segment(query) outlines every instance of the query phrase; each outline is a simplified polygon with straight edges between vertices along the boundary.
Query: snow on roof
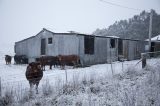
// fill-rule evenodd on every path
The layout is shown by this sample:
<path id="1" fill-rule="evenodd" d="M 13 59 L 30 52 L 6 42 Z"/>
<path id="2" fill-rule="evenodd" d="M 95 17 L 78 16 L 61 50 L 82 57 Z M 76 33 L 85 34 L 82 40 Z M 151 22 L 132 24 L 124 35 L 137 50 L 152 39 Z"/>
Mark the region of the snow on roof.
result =
<path id="1" fill-rule="evenodd" d="M 158 35 L 156 36 L 152 38 L 151 37 L 151 41 L 155 41 L 156 43 L 156 41 L 159 42 L 160 42 L 160 35 Z M 149 39 L 144 40 L 147 41 L 149 41 Z"/>
<path id="2" fill-rule="evenodd" d="M 115 36 L 107 36 L 105 37 L 115 38 L 119 38 L 121 37 Z"/>

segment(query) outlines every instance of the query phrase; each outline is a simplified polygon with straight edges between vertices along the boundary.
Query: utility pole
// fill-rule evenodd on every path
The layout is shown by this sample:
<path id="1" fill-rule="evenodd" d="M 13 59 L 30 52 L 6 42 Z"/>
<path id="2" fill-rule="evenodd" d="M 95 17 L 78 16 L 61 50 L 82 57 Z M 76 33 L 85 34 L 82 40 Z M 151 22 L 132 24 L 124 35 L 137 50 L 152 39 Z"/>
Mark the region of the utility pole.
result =
<path id="1" fill-rule="evenodd" d="M 153 13 L 151 9 L 150 16 L 149 29 L 149 52 L 151 49 L 151 42 L 152 30 L 152 21 Z"/>

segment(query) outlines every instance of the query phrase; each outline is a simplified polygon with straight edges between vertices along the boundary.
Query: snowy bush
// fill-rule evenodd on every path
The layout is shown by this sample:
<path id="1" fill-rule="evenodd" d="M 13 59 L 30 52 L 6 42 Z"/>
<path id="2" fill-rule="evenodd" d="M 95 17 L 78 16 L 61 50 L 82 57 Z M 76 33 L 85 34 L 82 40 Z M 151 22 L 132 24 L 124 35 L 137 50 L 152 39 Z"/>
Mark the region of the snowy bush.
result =
<path id="1" fill-rule="evenodd" d="M 54 105 L 59 106 L 71 106 L 73 103 L 73 97 L 68 95 L 62 95 L 64 96 L 60 96 L 57 100 L 57 103 Z"/>
<path id="2" fill-rule="evenodd" d="M 44 96 L 47 96 L 52 94 L 54 89 L 52 88 L 49 82 L 49 80 L 46 80 L 44 84 L 42 86 L 42 91 Z"/>
<path id="3" fill-rule="evenodd" d="M 81 81 L 83 85 L 87 85 L 87 79 L 85 74 L 82 78 L 82 81 Z"/>
<path id="4" fill-rule="evenodd" d="M 23 94 L 23 95 L 19 101 L 19 102 L 23 104 L 23 103 L 27 102 L 31 99 L 32 99 L 31 95 L 29 94 L 30 92 L 26 90 Z"/>
<path id="5" fill-rule="evenodd" d="M 90 88 L 91 93 L 92 93 L 96 94 L 100 92 L 100 86 L 102 85 L 98 84 L 94 83 L 96 84 L 91 85 Z"/>
<path id="6" fill-rule="evenodd" d="M 13 102 L 14 104 L 14 98 L 13 91 L 11 90 L 7 90 L 9 91 L 6 91 L 3 97 L 0 97 L 0 106 L 7 106 L 12 104 Z"/>
<path id="7" fill-rule="evenodd" d="M 62 89 L 63 94 L 68 95 L 76 95 L 78 92 L 78 88 L 76 88 L 75 89 L 74 84 L 65 84 Z"/>

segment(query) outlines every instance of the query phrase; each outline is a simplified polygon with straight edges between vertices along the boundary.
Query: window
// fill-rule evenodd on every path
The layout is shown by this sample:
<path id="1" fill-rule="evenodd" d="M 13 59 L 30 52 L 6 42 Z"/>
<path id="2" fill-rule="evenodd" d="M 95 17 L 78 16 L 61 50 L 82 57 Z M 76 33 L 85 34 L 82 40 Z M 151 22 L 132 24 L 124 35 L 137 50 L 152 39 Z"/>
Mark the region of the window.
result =
<path id="1" fill-rule="evenodd" d="M 110 39 L 110 48 L 115 48 L 115 39 Z"/>
<path id="2" fill-rule="evenodd" d="M 52 38 L 48 38 L 48 44 L 52 44 Z"/>
<path id="3" fill-rule="evenodd" d="M 92 36 L 85 36 L 84 39 L 84 46 L 85 54 L 94 54 L 94 37 Z"/>

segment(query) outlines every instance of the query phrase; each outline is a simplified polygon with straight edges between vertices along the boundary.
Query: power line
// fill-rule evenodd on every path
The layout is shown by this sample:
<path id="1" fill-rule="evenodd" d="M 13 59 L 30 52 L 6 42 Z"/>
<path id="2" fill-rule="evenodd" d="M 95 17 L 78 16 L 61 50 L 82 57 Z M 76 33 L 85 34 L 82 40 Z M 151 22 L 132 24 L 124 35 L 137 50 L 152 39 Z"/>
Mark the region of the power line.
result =
<path id="1" fill-rule="evenodd" d="M 100 0 L 101 2 L 111 5 L 119 7 L 128 9 L 138 11 L 143 11 L 140 9 L 138 9 L 125 6 L 114 3 L 103 0 Z"/>

